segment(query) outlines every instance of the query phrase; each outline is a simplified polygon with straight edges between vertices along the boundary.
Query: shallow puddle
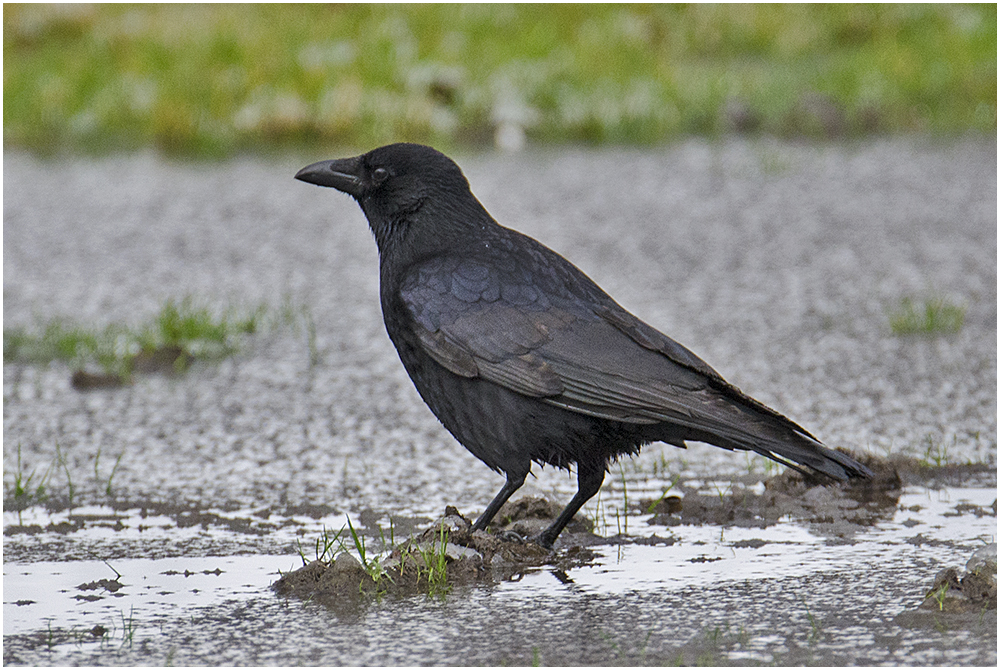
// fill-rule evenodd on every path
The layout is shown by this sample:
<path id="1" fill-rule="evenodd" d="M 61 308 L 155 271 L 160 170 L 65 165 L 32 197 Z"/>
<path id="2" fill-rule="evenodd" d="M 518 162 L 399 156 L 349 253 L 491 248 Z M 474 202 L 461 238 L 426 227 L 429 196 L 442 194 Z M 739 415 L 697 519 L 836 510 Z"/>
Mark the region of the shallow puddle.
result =
<path id="1" fill-rule="evenodd" d="M 96 626 L 102 627 L 110 638 L 121 641 L 128 625 L 146 631 L 151 622 L 173 617 L 182 617 L 192 608 L 217 605 L 225 601 L 258 597 L 266 585 L 278 577 L 278 570 L 288 570 L 301 563 L 297 557 L 253 555 L 197 558 L 123 559 L 110 562 L 98 561 L 43 562 L 27 564 L 5 564 L 4 569 L 4 636 L 43 632 L 53 629 L 78 632 L 82 642 L 90 634 Z"/>
<path id="2" fill-rule="evenodd" d="M 327 622 L 352 655 L 365 647 L 372 626 L 381 626 L 380 636 L 395 628 L 435 630 L 444 609 L 468 625 L 486 625 L 498 598 L 520 618 L 536 612 L 538 643 L 529 650 L 496 648 L 480 662 L 532 662 L 547 649 L 561 649 L 561 611 L 588 603 L 628 603 L 638 597 L 662 600 L 715 598 L 715 611 L 732 615 L 712 627 L 698 629 L 655 654 L 637 640 L 611 633 L 619 627 L 599 614 L 595 622 L 606 635 L 603 657 L 592 648 L 586 661 L 670 661 L 673 653 L 688 662 L 711 660 L 722 663 L 769 663 L 792 659 L 882 658 L 883 639 L 856 622 L 819 646 L 812 644 L 807 658 L 783 635 L 769 636 L 755 620 L 738 623 L 743 614 L 726 609 L 725 601 L 743 607 L 750 592 L 781 593 L 791 584 L 800 584 L 790 617 L 807 613 L 806 621 L 844 619 L 839 610 L 865 610 L 882 620 L 917 608 L 939 565 L 962 566 L 975 549 L 995 539 L 996 519 L 991 510 L 997 492 L 991 488 L 907 489 L 891 519 L 846 538 L 824 532 L 824 525 L 787 520 L 766 528 L 649 525 L 650 515 L 629 517 L 630 539 L 652 538 L 657 544 L 598 545 L 594 562 L 564 571 L 546 567 L 529 569 L 512 582 L 457 589 L 439 597 L 359 598 L 328 608 L 278 597 L 268 589 L 280 574 L 303 565 L 300 555 L 242 555 L 50 561 L 4 564 L 4 661 L 15 664 L 280 662 L 283 651 L 291 662 L 389 662 L 378 654 L 347 658 L 301 656 L 321 640 L 304 640 L 302 630 L 272 640 L 264 657 L 256 641 L 238 640 L 224 653 L 190 631 L 193 621 L 233 617 L 235 612 L 266 610 L 266 615 L 248 617 L 269 629 L 301 624 L 301 616 Z M 174 517 L 80 507 L 73 513 L 23 515 L 23 522 L 58 529 L 83 552 L 113 536 L 120 542 L 174 533 L 234 535 L 230 529 L 177 529 Z M 446 648 L 434 645 L 405 658 L 430 663 L 448 662 Z M 297 520 L 313 534 L 336 518 Z M 963 631 L 974 650 L 990 638 Z M 31 542 L 54 538 L 51 529 L 29 536 Z M 575 662 L 572 657 L 548 655 L 542 662 Z M 908 576 L 887 593 L 887 584 L 903 573 Z M 500 627 L 496 642 L 505 640 L 510 630 Z M 26 539 L 17 535 L 5 538 L 5 545 Z M 651 624 L 646 634 L 651 640 L 658 627 Z M 83 520 L 84 529 L 66 530 Z"/>
<path id="3" fill-rule="evenodd" d="M 678 540 L 669 546 L 626 545 L 597 548 L 604 558 L 596 564 L 575 569 L 570 575 L 575 585 L 608 594 L 647 588 L 665 589 L 710 586 L 723 582 L 797 577 L 841 570 L 863 570 L 860 566 L 878 567 L 878 563 L 907 560 L 919 562 L 937 560 L 947 563 L 964 563 L 962 548 L 974 549 L 994 541 L 997 525 L 994 516 L 955 515 L 955 507 L 966 503 L 987 510 L 996 498 L 995 489 L 945 489 L 905 493 L 900 499 L 900 505 L 892 521 L 861 532 L 851 540 L 819 534 L 820 526 L 789 522 L 763 529 L 698 526 L 674 526 L 668 534 Z M 664 530 L 654 528 L 661 536 Z"/>
<path id="4" fill-rule="evenodd" d="M 224 555 L 235 553 L 287 553 L 302 545 L 307 553 L 311 550 L 315 537 L 326 528 L 338 529 L 346 525 L 348 516 L 336 514 L 317 516 L 276 514 L 264 509 L 238 509 L 234 510 L 183 508 L 168 506 L 116 509 L 103 505 L 89 505 L 54 513 L 36 506 L 23 512 L 4 512 L 5 544 L 6 559 L 20 562 L 82 560 L 97 556 L 107 559 L 148 558 Z M 87 547 L 86 552 L 80 553 L 80 545 Z"/>

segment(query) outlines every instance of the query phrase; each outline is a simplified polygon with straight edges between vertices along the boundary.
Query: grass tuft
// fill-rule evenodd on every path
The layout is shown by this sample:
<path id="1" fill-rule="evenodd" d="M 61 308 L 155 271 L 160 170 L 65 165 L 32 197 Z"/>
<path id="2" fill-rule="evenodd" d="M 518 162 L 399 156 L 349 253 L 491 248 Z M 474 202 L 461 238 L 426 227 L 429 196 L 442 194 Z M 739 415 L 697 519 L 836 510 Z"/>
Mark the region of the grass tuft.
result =
<path id="1" fill-rule="evenodd" d="M 30 506 L 34 504 L 44 502 L 47 496 L 46 486 L 54 463 L 50 465 L 40 477 L 36 480 L 37 469 L 32 469 L 31 473 L 26 473 L 22 463 L 21 446 L 18 443 L 17 454 L 17 464 L 13 479 L 12 493 L 13 507 L 18 513 L 18 525 L 23 525 L 21 513 Z"/>
<path id="2" fill-rule="evenodd" d="M 342 553 L 357 558 L 362 577 L 356 585 L 351 582 L 351 588 L 357 586 L 359 592 L 380 596 L 392 591 L 409 593 L 420 592 L 429 596 L 444 597 L 450 590 L 448 566 L 451 561 L 448 554 L 450 532 L 442 524 L 439 528 L 426 532 L 421 539 L 411 537 L 397 544 L 394 529 L 390 526 L 388 538 L 380 526 L 377 539 L 381 540 L 381 551 L 373 551 L 363 534 L 358 532 L 349 517 L 345 526 L 333 534 L 325 528 L 315 543 L 314 555 L 316 560 L 331 568 Z M 311 562 L 300 544 L 298 551 L 304 567 Z M 350 574 L 344 573 L 347 580 L 354 579 Z"/>
<path id="3" fill-rule="evenodd" d="M 347 525 L 356 551 L 364 570 L 374 583 L 377 590 L 382 579 L 386 574 L 378 557 L 369 555 L 364 537 L 358 534 L 352 524 L 348 516 Z M 359 589 L 363 588 L 363 584 L 359 584 Z"/>
<path id="4" fill-rule="evenodd" d="M 956 333 L 962 329 L 966 310 L 965 305 L 957 305 L 939 297 L 926 300 L 920 303 L 908 297 L 902 300 L 899 307 L 890 311 L 888 315 L 891 332 L 896 335 L 932 335 Z"/>
<path id="5" fill-rule="evenodd" d="M 267 307 L 262 305 L 242 313 L 231 309 L 220 315 L 188 298 L 178 301 L 169 298 L 147 326 L 132 328 L 123 324 L 110 324 L 102 330 L 88 329 L 55 319 L 34 333 L 22 328 L 4 329 L 4 362 L 42 364 L 58 360 L 65 361 L 78 372 L 91 365 L 97 364 L 109 376 L 109 380 L 92 375 L 74 376 L 74 385 L 81 387 L 111 385 L 129 380 L 134 372 L 174 371 L 181 372 L 195 359 L 217 360 L 235 354 L 250 335 L 257 333 L 272 321 L 288 318 L 284 315 L 268 320 Z"/>
<path id="6" fill-rule="evenodd" d="M 87 485 L 79 486 L 79 479 L 74 483 L 70 460 L 57 441 L 54 456 L 42 472 L 37 465 L 30 469 L 23 463 L 20 443 L 17 449 L 16 467 L 10 472 L 5 473 L 3 492 L 5 510 L 18 512 L 18 525 L 23 525 L 23 511 L 37 505 L 45 505 L 52 510 L 67 509 L 72 510 L 81 494 L 87 501 L 102 504 L 113 501 L 115 493 L 112 483 L 125 455 L 124 450 L 115 458 L 109 474 L 105 477 L 101 475 L 101 463 L 102 451 L 100 447 L 94 457 L 93 469 L 94 477 L 94 486 Z"/>
<path id="7" fill-rule="evenodd" d="M 429 595 L 443 597 L 450 589 L 447 579 L 447 549 L 449 534 L 442 523 L 438 530 L 437 538 L 427 546 L 417 545 L 423 565 L 422 570 L 426 583 Z"/>

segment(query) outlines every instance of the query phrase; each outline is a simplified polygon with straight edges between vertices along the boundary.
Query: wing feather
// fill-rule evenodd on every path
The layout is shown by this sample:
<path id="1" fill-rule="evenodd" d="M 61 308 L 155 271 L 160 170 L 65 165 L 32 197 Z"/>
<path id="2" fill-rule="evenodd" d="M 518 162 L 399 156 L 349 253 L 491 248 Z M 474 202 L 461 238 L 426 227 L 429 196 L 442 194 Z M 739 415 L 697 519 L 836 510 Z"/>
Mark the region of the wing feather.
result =
<path id="1" fill-rule="evenodd" d="M 453 373 L 463 377 L 471 378 L 479 376 L 479 368 L 472 354 L 465 348 L 449 343 L 445 335 L 439 331 L 430 331 L 416 321 L 414 329 L 423 348 L 435 361 Z"/>
<path id="2" fill-rule="evenodd" d="M 727 383 L 716 371 L 690 351 L 626 311 L 574 267 L 529 238 L 523 238 L 523 253 L 491 258 L 436 256 L 415 267 L 399 286 L 399 295 L 407 309 L 418 343 L 432 359 L 458 376 L 488 380 L 512 391 L 577 413 L 640 425 L 668 423 L 691 431 L 665 431 L 663 438 L 683 448 L 684 436 L 731 449 L 749 449 L 789 465 L 788 458 L 840 480 L 851 474 L 870 474 L 864 466 L 824 447 L 803 428 Z"/>
<path id="3" fill-rule="evenodd" d="M 668 422 L 742 442 L 749 424 L 761 422 L 755 414 L 756 400 L 748 407 L 731 401 L 745 397 L 694 354 L 629 313 L 608 298 L 605 303 L 561 301 L 534 288 L 518 293 L 526 302 L 515 305 L 495 297 L 499 294 L 514 294 L 509 277 L 497 277 L 495 267 L 481 273 L 466 260 L 452 268 L 443 261 L 414 274 L 400 293 L 413 318 L 412 324 L 421 345 L 433 359 L 454 373 L 467 378 L 478 377 L 530 397 L 583 414 L 637 424 Z"/>

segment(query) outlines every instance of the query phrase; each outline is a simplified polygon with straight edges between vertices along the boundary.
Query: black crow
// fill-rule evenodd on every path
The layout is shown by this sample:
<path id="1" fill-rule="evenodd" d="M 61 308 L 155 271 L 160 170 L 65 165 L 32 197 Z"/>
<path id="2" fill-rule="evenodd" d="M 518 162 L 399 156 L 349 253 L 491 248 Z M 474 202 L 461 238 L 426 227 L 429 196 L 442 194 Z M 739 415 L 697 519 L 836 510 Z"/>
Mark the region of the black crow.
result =
<path id="1" fill-rule="evenodd" d="M 641 446 L 659 440 L 684 448 L 686 439 L 758 453 L 792 468 L 796 463 L 836 480 L 872 476 L 867 468 L 846 455 L 827 448 L 800 426 L 740 391 L 690 351 L 629 313 L 568 260 L 533 239 L 498 224 L 474 196 L 461 170 L 451 159 L 430 147 L 401 143 L 382 147 L 356 157 L 319 162 L 300 169 L 295 178 L 352 195 L 365 213 L 379 249 L 381 306 L 387 332 L 421 397 L 455 438 L 490 467 L 507 475 L 505 484 L 473 526 L 485 530 L 501 506 L 523 484 L 533 461 L 565 468 L 577 465 L 578 491 L 556 520 L 534 540 L 548 548 L 584 503 L 599 491 L 610 460 L 638 452 Z"/>

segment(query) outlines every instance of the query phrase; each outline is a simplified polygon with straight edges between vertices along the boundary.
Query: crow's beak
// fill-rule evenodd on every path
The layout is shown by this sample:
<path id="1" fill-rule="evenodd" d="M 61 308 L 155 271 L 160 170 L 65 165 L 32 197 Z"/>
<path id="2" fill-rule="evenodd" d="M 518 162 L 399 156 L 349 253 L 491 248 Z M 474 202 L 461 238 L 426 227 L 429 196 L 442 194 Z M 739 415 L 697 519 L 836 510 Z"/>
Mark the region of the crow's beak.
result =
<path id="1" fill-rule="evenodd" d="M 299 170 L 295 178 L 302 181 L 321 186 L 331 187 L 356 197 L 360 195 L 363 187 L 361 176 L 361 164 L 360 157 L 347 158 L 331 160 L 314 163 Z"/>

